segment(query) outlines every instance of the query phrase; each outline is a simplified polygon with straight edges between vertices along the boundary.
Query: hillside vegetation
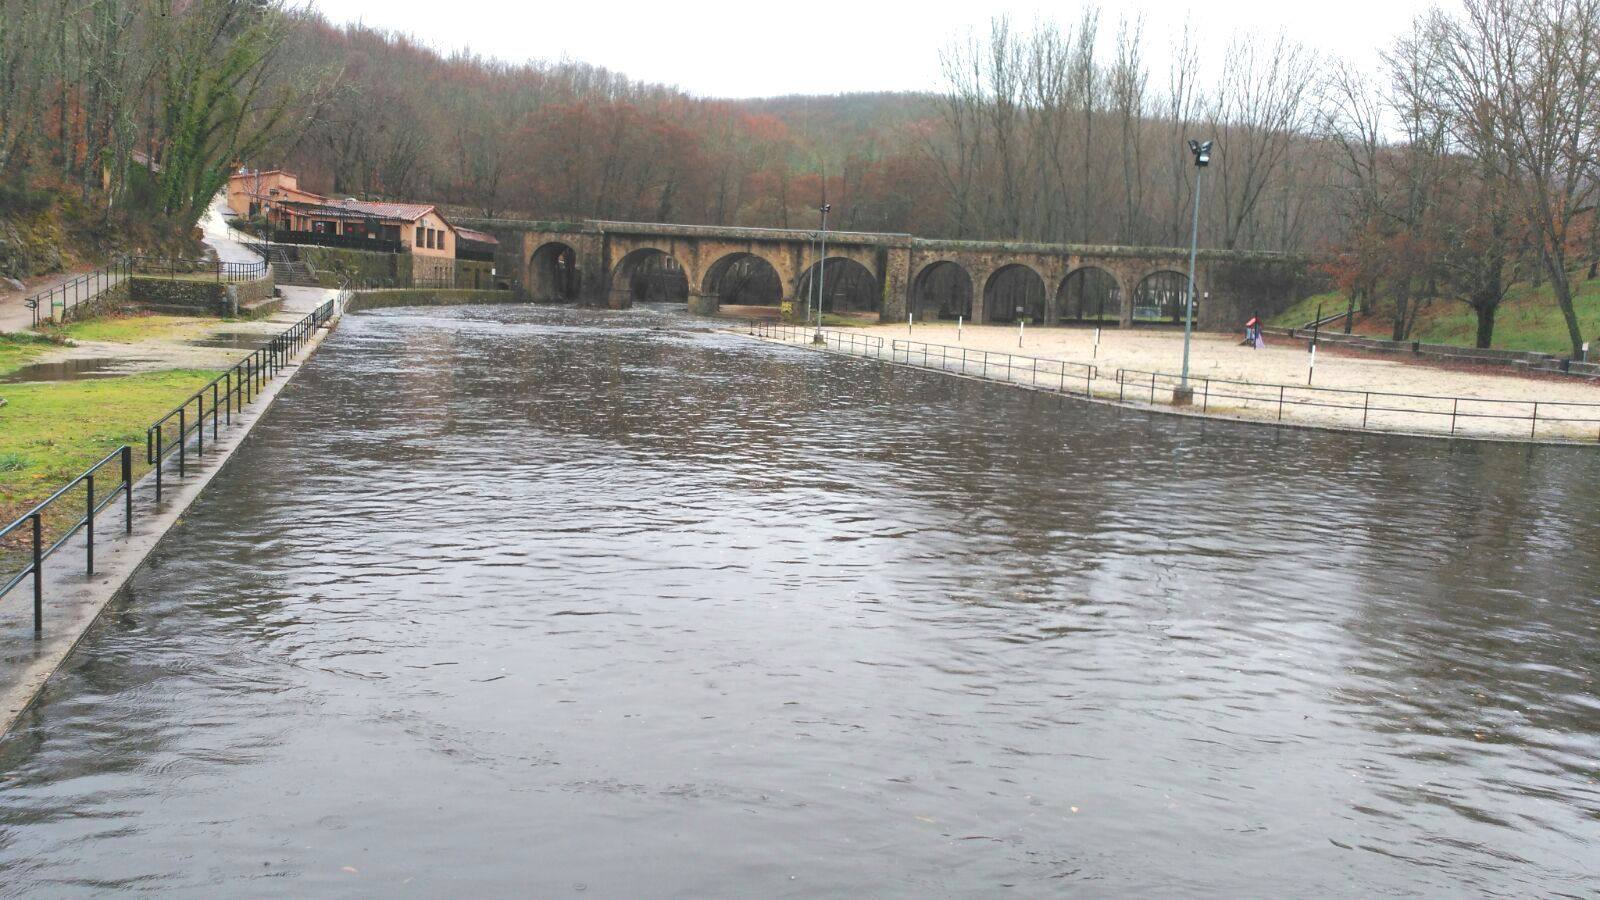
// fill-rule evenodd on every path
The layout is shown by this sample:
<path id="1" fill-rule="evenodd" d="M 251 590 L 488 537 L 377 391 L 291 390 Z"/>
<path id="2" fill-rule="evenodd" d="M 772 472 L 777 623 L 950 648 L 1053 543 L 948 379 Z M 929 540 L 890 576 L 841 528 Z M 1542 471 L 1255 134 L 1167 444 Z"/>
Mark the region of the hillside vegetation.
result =
<path id="1" fill-rule="evenodd" d="M 1563 317 L 1548 283 L 1535 287 L 1528 282 L 1512 285 L 1498 310 L 1492 348 L 1529 351 L 1568 356 L 1571 349 Z M 1476 345 L 1477 320 L 1472 308 L 1461 301 L 1438 298 L 1423 303 L 1407 340 L 1467 347 Z M 1348 300 L 1345 294 L 1334 292 L 1311 296 L 1271 320 L 1270 324 L 1287 328 L 1300 328 L 1316 318 L 1319 306 L 1325 316 L 1346 310 Z M 1574 304 L 1583 334 L 1600 337 L 1600 279 L 1583 279 L 1581 271 L 1573 274 Z M 1355 332 L 1387 339 L 1392 337 L 1393 305 L 1381 303 L 1367 314 L 1358 316 Z M 1600 345 L 1591 345 L 1591 360 L 1600 352 Z M 1332 324 L 1331 330 L 1342 331 L 1343 321 Z"/>

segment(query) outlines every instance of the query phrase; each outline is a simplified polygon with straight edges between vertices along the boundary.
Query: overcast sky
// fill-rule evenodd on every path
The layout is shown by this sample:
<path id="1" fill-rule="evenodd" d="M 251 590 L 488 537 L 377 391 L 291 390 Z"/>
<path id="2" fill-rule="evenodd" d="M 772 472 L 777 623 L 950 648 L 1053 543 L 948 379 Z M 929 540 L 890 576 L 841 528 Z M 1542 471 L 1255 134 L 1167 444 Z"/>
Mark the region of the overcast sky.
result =
<path id="1" fill-rule="evenodd" d="M 953 36 L 1004 12 L 1023 24 L 1041 16 L 1071 22 L 1082 5 L 934 0 L 904 3 L 875 0 L 816 0 L 804 3 L 710 0 L 567 2 L 508 2 L 497 0 L 309 0 L 335 22 L 353 21 L 408 32 L 443 50 L 463 47 L 509 61 L 570 58 L 604 66 L 640 80 L 670 84 L 702 96 L 740 97 L 881 90 L 931 90 L 939 87 L 938 51 Z M 1292 0 L 1236 0 L 1201 6 L 1189 0 L 1133 0 L 1121 6 L 1102 4 L 1102 29 L 1109 37 L 1121 12 L 1145 12 L 1148 66 L 1159 82 L 1171 33 L 1192 13 L 1205 38 L 1223 42 L 1234 29 L 1283 30 L 1310 45 L 1366 64 L 1429 3 L 1424 0 L 1349 0 L 1339 3 L 1309 3 Z"/>

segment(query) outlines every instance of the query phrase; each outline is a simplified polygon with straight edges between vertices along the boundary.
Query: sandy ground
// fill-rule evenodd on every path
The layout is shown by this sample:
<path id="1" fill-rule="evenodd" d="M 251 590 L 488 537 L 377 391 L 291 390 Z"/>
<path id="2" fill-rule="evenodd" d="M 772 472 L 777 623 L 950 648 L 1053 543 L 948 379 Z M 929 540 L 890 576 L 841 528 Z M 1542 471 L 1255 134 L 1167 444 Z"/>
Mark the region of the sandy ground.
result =
<path id="1" fill-rule="evenodd" d="M 1264 351 L 1238 345 L 1239 337 L 1196 333 L 1191 350 L 1191 378 L 1195 379 L 1195 411 L 1244 418 L 1277 420 L 1281 384 L 1284 421 L 1385 430 L 1474 435 L 1530 438 L 1553 439 L 1600 439 L 1600 383 L 1559 376 L 1531 376 L 1493 367 L 1439 366 L 1319 346 L 1311 391 L 1306 389 L 1310 359 L 1305 342 L 1270 338 Z M 1156 373 L 1154 399 L 1157 404 L 1170 403 L 1182 361 L 1182 331 L 1105 329 L 1095 350 L 1095 331 L 1090 328 L 1028 328 L 1020 338 L 1016 326 L 965 326 L 959 335 L 953 322 L 914 325 L 882 325 L 833 330 L 882 337 L 887 355 L 896 341 L 943 345 L 968 351 L 968 373 L 1027 383 L 1034 378 L 1082 393 L 1086 384 L 1080 368 L 1043 364 L 1043 374 L 1035 376 L 1030 364 L 994 356 L 974 366 L 976 350 L 1095 365 L 1091 389 L 1097 396 L 1149 403 L 1152 373 Z M 930 364 L 950 368 L 960 365 L 948 351 L 930 351 Z M 901 344 L 897 358 L 923 362 L 923 347 Z"/>

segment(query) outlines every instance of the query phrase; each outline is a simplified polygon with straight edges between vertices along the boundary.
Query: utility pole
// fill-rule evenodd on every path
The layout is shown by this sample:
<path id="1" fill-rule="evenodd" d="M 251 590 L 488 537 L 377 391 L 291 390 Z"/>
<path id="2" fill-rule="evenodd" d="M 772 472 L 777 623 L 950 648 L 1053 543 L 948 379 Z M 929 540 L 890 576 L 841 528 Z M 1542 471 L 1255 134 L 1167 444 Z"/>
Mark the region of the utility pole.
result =
<path id="1" fill-rule="evenodd" d="M 818 344 L 824 344 L 822 308 L 824 292 L 826 255 L 827 216 L 831 210 L 831 204 L 823 203 L 819 208 L 821 219 L 820 246 L 817 282 L 817 329 L 812 342 Z"/>
<path id="2" fill-rule="evenodd" d="M 1174 405 L 1186 405 L 1192 402 L 1193 390 L 1189 385 L 1190 355 L 1196 285 L 1196 267 L 1199 213 L 1203 170 L 1209 164 L 1213 141 L 1200 142 L 1192 139 L 1187 143 L 1195 159 L 1196 177 L 1189 272 L 1185 306 L 1185 319 L 1182 370 L 1179 388 L 1174 393 Z"/>

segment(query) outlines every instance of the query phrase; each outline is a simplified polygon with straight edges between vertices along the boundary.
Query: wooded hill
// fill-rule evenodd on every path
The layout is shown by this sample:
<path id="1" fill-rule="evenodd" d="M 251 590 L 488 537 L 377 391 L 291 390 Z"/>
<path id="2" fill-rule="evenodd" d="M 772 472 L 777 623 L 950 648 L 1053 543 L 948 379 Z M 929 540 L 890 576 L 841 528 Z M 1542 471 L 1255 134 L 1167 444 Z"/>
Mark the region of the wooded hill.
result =
<path id="1" fill-rule="evenodd" d="M 1320 253 L 1344 291 L 1391 316 L 1396 337 L 1410 333 L 1419 307 L 1437 300 L 1467 303 L 1479 323 L 1478 343 L 1492 341 L 1495 310 L 1517 280 L 1548 281 L 1575 350 L 1582 338 L 1572 281 L 1593 276 L 1600 231 L 1591 227 L 1600 171 L 1600 0 L 1469 0 L 1430 11 L 1389 43 L 1378 71 L 1360 71 L 1280 36 L 1240 33 L 1220 51 L 1219 82 L 1198 83 L 1200 49 L 1193 33 L 1153 34 L 1137 19 L 1111 20 L 1091 6 L 1070 23 L 1017 28 L 1006 20 L 938 49 L 944 77 L 926 92 L 730 101 L 702 98 L 581 63 L 512 63 L 432 50 L 407 36 L 360 25 L 336 25 L 273 0 L 86 0 L 72 17 L 45 0 L 0 1 L 0 220 L 45 201 L 69 205 L 80 230 L 131 243 L 152 230 L 182 236 L 233 165 L 294 168 L 309 188 L 336 195 L 431 201 L 489 216 L 620 219 L 810 228 L 824 199 L 833 206 L 832 227 L 952 238 L 1179 246 L 1187 243 L 1196 188 L 1188 138 L 1217 141 L 1200 208 L 1203 245 Z M 0 266 L 6 265 L 4 221 L 0 222 Z"/>

